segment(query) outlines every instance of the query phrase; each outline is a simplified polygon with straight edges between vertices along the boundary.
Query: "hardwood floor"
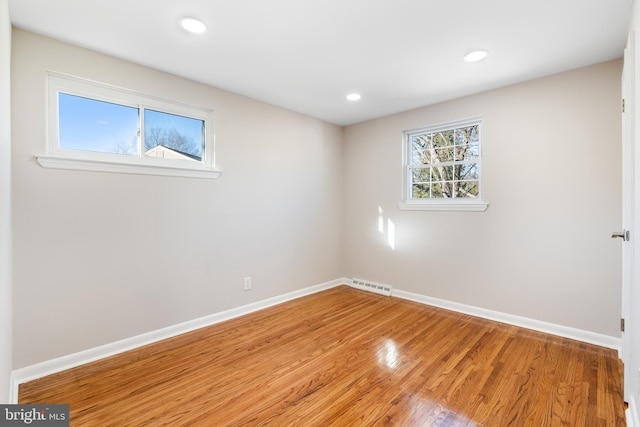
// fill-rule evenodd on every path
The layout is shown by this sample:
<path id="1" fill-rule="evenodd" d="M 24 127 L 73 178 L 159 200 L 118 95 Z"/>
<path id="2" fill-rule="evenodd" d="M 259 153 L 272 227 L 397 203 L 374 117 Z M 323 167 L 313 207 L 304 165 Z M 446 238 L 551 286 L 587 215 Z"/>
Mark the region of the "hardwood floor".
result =
<path id="1" fill-rule="evenodd" d="M 70 403 L 71 426 L 182 426 L 242 426 L 246 425 L 303 426 L 621 426 L 625 425 L 621 366 L 616 351 L 394 298 L 386 297 L 341 286 L 148 346 L 20 385 L 19 403 Z"/>

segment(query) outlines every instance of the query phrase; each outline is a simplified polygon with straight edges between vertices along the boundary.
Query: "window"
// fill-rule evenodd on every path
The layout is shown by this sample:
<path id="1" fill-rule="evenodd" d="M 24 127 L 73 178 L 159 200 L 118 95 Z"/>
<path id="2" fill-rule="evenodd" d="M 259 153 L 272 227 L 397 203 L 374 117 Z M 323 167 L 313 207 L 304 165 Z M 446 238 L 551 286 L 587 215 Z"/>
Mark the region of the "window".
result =
<path id="1" fill-rule="evenodd" d="M 42 167 L 70 169 L 206 178 L 216 178 L 219 174 L 213 164 L 212 111 L 173 102 L 106 85 L 55 73 L 48 73 L 49 92 L 48 123 L 49 130 L 47 154 L 36 156 Z"/>
<path id="2" fill-rule="evenodd" d="M 404 156 L 405 162 L 404 199 L 399 208 L 410 210 L 473 210 L 484 211 L 488 205 L 481 200 L 481 133 L 482 123 L 481 119 L 470 119 L 404 132 Z"/>

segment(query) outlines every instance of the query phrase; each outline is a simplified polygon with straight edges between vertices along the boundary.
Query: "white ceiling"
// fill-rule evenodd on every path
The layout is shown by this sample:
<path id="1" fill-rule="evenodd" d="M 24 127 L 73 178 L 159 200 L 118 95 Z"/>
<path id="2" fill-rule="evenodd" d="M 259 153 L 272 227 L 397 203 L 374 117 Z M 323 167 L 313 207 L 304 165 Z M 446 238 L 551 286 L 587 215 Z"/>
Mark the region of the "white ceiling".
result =
<path id="1" fill-rule="evenodd" d="M 632 0 L 163 0 L 10 0 L 10 13 L 15 26 L 171 73 L 341 125 L 346 125 L 515 83 L 621 57 L 628 29 Z M 200 36 L 188 34 L 178 27 L 178 19 L 184 16 L 198 17 L 207 23 L 210 31 Z M 471 64 L 462 61 L 463 54 L 474 48 L 488 49 L 491 54 L 482 62 Z M 349 92 L 360 92 L 362 100 L 355 102 L 345 100 Z"/>

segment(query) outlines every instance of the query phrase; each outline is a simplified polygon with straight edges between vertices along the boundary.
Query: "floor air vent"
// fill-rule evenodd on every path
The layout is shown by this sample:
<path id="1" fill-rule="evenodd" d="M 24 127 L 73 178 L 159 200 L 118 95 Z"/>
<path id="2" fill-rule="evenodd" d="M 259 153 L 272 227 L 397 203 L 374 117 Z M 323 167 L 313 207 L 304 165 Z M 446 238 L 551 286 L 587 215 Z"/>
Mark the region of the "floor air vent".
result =
<path id="1" fill-rule="evenodd" d="M 389 285 L 385 285 L 364 280 L 355 278 L 352 278 L 352 287 L 371 292 L 377 293 L 382 295 L 391 296 L 392 287 Z"/>

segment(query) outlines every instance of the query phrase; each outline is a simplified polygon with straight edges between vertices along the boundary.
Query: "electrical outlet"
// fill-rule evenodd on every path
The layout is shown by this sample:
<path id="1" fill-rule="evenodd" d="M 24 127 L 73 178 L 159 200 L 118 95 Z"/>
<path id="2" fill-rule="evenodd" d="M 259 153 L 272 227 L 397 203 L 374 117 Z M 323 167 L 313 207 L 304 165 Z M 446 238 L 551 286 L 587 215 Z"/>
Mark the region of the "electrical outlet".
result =
<path id="1" fill-rule="evenodd" d="M 244 280 L 244 290 L 247 291 L 251 289 L 252 288 L 251 277 L 245 277 Z"/>

